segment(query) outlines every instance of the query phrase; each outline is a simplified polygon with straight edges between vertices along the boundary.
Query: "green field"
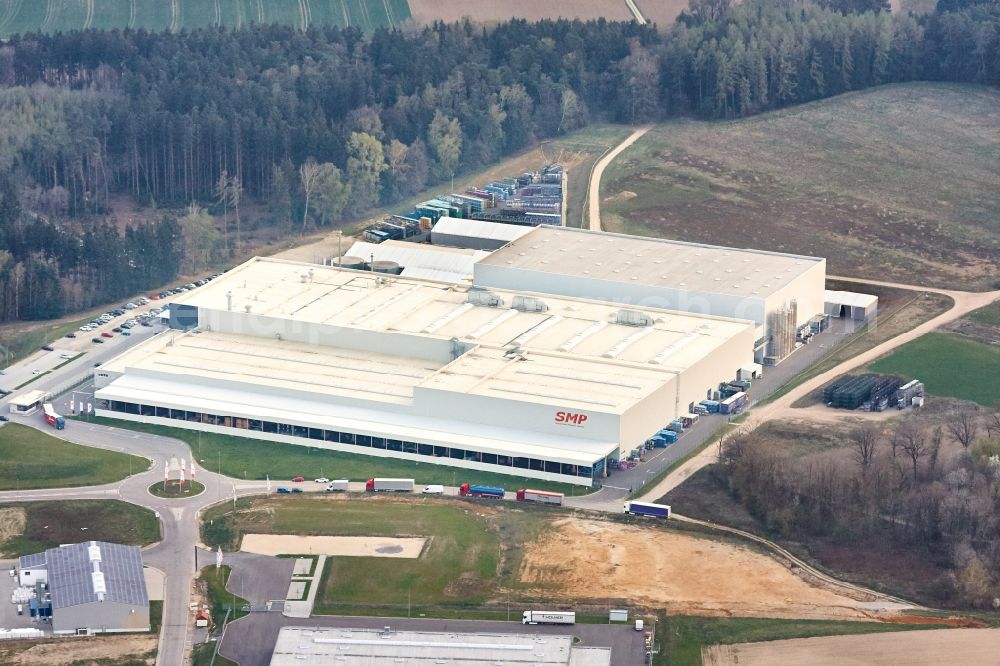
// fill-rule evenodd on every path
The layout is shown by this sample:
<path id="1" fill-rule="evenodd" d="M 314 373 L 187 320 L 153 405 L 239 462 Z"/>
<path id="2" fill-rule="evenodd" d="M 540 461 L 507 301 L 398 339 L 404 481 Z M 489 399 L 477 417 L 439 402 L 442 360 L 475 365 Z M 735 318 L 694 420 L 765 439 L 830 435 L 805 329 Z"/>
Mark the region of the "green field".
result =
<path id="1" fill-rule="evenodd" d="M 103 540 L 143 547 L 160 539 L 159 521 L 151 510 L 117 500 L 68 500 L 66 501 L 9 503 L 0 505 L 0 534 L 8 535 L 0 544 L 0 557 L 15 557 L 40 551 L 66 543 L 75 543 L 86 540 Z"/>
<path id="2" fill-rule="evenodd" d="M 1000 348 L 951 335 L 936 333 L 930 333 L 901 347 L 891 354 L 870 365 L 871 370 L 882 373 L 897 374 L 921 380 L 929 394 L 973 401 L 985 406 L 1000 406 Z"/>
<path id="3" fill-rule="evenodd" d="M 935 629 L 943 628 L 940 624 L 910 625 L 868 622 L 812 620 L 793 620 L 758 618 L 717 618 L 682 616 L 670 616 L 661 619 L 656 626 L 656 639 L 662 648 L 653 663 L 662 666 L 698 666 L 702 664 L 701 652 L 703 647 L 720 644 L 730 644 L 825 636 L 881 633 L 899 631 Z"/>
<path id="4" fill-rule="evenodd" d="M 594 492 L 591 488 L 457 468 L 436 464 L 357 454 L 341 453 L 303 446 L 186 430 L 177 428 L 97 417 L 88 420 L 106 425 L 177 438 L 188 443 L 203 467 L 232 477 L 263 480 L 267 477 L 274 481 L 289 480 L 297 476 L 339 478 L 362 480 L 377 477 L 414 478 L 418 484 L 456 485 L 463 482 L 504 487 L 510 489 L 526 487 L 578 495 Z"/>
<path id="5" fill-rule="evenodd" d="M 133 473 L 144 471 L 149 467 L 149 461 L 141 457 L 73 444 L 21 424 L 7 423 L 0 427 L 0 490 L 16 490 L 97 485 L 118 481 Z"/>
<path id="6" fill-rule="evenodd" d="M 329 25 L 352 26 L 368 31 L 381 27 L 396 26 L 411 16 L 407 0 L 0 0 L 0 37 L 27 32 L 65 32 L 90 28 L 99 29 L 143 28 L 150 31 L 192 29 L 217 26 L 240 27 L 253 23 L 264 24 L 276 23 L 295 26 L 303 30 L 310 25 L 323 26 Z"/>
<path id="7" fill-rule="evenodd" d="M 1000 300 L 989 305 L 969 313 L 969 318 L 980 323 L 992 326 L 1000 326 Z"/>
<path id="8" fill-rule="evenodd" d="M 1000 137 L 1000 88 L 919 83 L 884 86 L 736 121 L 714 122 L 675 120 L 657 126 L 615 160 L 602 177 L 602 217 L 609 230 L 828 257 L 828 274 L 974 289 L 990 289 L 1000 273 Z"/>
<path id="9" fill-rule="evenodd" d="M 435 499 L 416 501 L 383 497 L 361 499 L 340 497 L 289 497 L 240 500 L 235 515 L 230 505 L 221 505 L 205 512 L 201 536 L 208 547 L 235 548 L 244 533 L 284 533 L 351 536 L 420 536 L 429 538 L 421 557 L 414 559 L 339 557 L 328 561 L 317 599 L 317 613 L 356 612 L 390 606 L 398 608 L 479 605 L 496 593 L 498 581 L 504 573 L 517 572 L 518 545 L 537 534 L 546 523 L 546 511 L 511 510 L 504 506 Z"/>

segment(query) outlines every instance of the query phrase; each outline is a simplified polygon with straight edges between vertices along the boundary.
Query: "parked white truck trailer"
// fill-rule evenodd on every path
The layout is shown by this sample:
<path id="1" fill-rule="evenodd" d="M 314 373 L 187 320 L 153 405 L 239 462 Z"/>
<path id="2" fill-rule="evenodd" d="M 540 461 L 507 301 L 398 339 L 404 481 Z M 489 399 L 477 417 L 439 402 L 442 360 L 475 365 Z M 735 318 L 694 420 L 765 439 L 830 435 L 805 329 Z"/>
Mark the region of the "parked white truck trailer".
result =
<path id="1" fill-rule="evenodd" d="M 575 624 L 575 612 L 549 611 L 533 611 L 529 610 L 523 612 L 522 624 L 561 624 L 570 625 Z"/>
<path id="2" fill-rule="evenodd" d="M 415 479 L 385 478 L 369 479 L 366 483 L 366 491 L 371 492 L 413 492 L 415 484 Z"/>

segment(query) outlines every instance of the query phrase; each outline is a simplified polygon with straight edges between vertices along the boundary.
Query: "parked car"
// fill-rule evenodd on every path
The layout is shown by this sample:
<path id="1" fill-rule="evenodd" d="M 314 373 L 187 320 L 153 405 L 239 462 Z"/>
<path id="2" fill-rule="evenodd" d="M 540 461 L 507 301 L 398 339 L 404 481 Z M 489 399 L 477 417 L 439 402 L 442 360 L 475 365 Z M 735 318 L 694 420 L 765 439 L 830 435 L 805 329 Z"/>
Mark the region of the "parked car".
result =
<path id="1" fill-rule="evenodd" d="M 63 359 L 69 359 L 74 357 L 74 355 L 69 353 L 65 353 L 60 354 L 60 358 Z"/>
<path id="2" fill-rule="evenodd" d="M 119 326 L 117 326 L 112 329 L 113 332 L 118 333 L 122 332 L 123 329 Z"/>
<path id="3" fill-rule="evenodd" d="M 31 371 L 33 376 L 38 376 L 44 374 L 44 373 L 42 370 L 36 369 Z"/>
<path id="4" fill-rule="evenodd" d="M 159 294 L 153 294 L 148 297 L 152 300 L 158 300 L 162 298 L 163 297 Z"/>
<path id="5" fill-rule="evenodd" d="M 330 481 L 331 480 L 325 477 L 315 478 L 315 483 L 329 483 Z"/>
<path id="6" fill-rule="evenodd" d="M 124 336 L 129 336 L 131 335 L 130 331 L 125 330 L 120 334 Z"/>
<path id="7" fill-rule="evenodd" d="M 9 421 L 8 417 L 4 416 L 5 415 L 0 415 L 0 422 L 5 422 Z"/>
<path id="8" fill-rule="evenodd" d="M 95 343 L 103 344 L 104 342 L 104 340 L 102 338 L 98 337 L 94 337 L 93 339 L 92 337 L 92 342 Z"/>
<path id="9" fill-rule="evenodd" d="M 141 325 L 143 326 L 150 327 L 152 326 L 152 323 L 150 321 L 146 320 L 147 321 L 143 321 Z"/>
<path id="10" fill-rule="evenodd" d="M 289 491 L 292 493 L 301 493 L 304 491 L 300 488 L 294 487 Z"/>
<path id="11" fill-rule="evenodd" d="M 51 346 L 47 344 L 41 347 L 42 350 L 49 351 L 54 351 L 54 348 Z"/>
<path id="12" fill-rule="evenodd" d="M 101 336 L 105 338 L 110 338 L 114 337 L 114 334 L 110 332 L 106 331 L 101 333 Z"/>
<path id="13" fill-rule="evenodd" d="M 288 494 L 291 492 L 289 488 L 283 486 L 279 486 L 275 491 L 279 494 Z"/>
<path id="14" fill-rule="evenodd" d="M 297 476 L 292 479 L 292 482 L 304 482 L 305 478 L 302 476 Z"/>
<path id="15" fill-rule="evenodd" d="M 65 335 L 66 338 L 75 338 L 76 336 L 77 335 L 73 332 L 70 332 Z"/>

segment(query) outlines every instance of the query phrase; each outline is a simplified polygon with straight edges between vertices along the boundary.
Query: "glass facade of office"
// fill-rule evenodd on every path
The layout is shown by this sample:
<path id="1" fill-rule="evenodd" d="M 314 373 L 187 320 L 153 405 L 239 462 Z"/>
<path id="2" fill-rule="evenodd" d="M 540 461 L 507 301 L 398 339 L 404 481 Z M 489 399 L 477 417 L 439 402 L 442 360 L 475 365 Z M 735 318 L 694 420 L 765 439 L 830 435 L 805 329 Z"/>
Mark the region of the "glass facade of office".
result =
<path id="1" fill-rule="evenodd" d="M 276 422 L 197 412 L 121 401 L 107 400 L 97 406 L 114 412 L 192 422 L 241 430 L 247 430 L 313 440 L 347 444 L 363 448 L 380 449 L 437 458 L 448 458 L 526 470 L 588 478 L 603 471 L 604 459 L 597 461 L 594 466 L 581 466 L 533 458 L 508 456 L 433 444 L 413 442 L 390 438 L 346 432 L 327 430 Z"/>

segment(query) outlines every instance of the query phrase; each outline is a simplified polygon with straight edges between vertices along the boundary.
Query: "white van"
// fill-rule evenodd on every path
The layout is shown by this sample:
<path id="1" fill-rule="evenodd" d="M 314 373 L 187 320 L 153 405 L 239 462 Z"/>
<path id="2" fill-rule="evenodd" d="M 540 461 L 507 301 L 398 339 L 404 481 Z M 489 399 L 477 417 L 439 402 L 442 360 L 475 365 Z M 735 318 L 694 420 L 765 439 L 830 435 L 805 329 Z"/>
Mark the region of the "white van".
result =
<path id="1" fill-rule="evenodd" d="M 442 495 L 444 494 L 444 489 L 443 485 L 427 485 L 422 492 L 423 494 Z"/>

